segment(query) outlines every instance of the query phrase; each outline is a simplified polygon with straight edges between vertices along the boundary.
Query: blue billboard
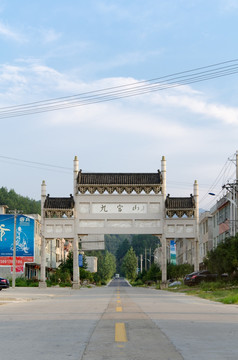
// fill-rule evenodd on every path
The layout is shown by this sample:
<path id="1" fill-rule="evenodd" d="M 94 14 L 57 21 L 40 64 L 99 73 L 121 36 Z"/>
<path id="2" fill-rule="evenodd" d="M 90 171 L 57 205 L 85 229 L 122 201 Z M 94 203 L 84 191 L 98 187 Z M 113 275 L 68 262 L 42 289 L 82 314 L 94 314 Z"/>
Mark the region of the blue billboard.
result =
<path id="1" fill-rule="evenodd" d="M 24 215 L 16 215 L 16 257 L 34 257 L 34 219 Z M 0 257 L 13 257 L 14 228 L 14 215 L 6 214 L 0 216 Z"/>

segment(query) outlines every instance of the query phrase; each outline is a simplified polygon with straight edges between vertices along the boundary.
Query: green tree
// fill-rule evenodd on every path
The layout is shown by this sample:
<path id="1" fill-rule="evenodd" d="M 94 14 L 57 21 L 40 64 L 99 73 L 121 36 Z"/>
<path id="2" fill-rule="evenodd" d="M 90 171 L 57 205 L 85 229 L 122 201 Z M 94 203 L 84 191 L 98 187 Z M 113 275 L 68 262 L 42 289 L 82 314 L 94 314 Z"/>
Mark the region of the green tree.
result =
<path id="1" fill-rule="evenodd" d="M 41 202 L 16 194 L 16 193 L 12 188 L 9 192 L 6 187 L 2 187 L 1 189 L 0 187 L 0 204 L 3 205 L 7 205 L 9 208 L 9 210 L 16 210 L 14 209 L 20 210 L 25 214 L 40 214 L 41 212 Z"/>
<path id="2" fill-rule="evenodd" d="M 71 278 L 73 277 L 73 251 L 70 251 L 68 254 L 67 259 L 63 262 L 60 264 L 59 269 L 63 274 L 65 272 L 70 274 Z"/>
<path id="3" fill-rule="evenodd" d="M 150 235 L 134 235 L 132 239 L 132 240 L 131 244 L 137 256 L 140 256 L 140 254 L 144 254 L 146 248 L 147 249 L 151 249 L 152 253 L 154 252 L 154 251 L 158 246 L 160 242 L 158 238 L 156 236 Z"/>
<path id="4" fill-rule="evenodd" d="M 230 275 L 235 272 L 237 272 L 238 264 L 238 234 L 234 237 L 226 238 L 223 242 L 219 243 L 217 247 L 209 252 L 208 252 L 207 256 L 204 260 L 205 266 L 212 272 L 217 273 L 220 275 L 223 273 L 227 273 Z"/>
<path id="5" fill-rule="evenodd" d="M 127 251 L 127 252 L 124 258 L 123 257 L 122 269 L 127 279 L 133 280 L 136 278 L 137 274 L 137 257 L 132 247 Z"/>
<path id="6" fill-rule="evenodd" d="M 114 274 L 116 271 L 116 260 L 114 255 L 107 251 L 106 250 L 105 254 L 98 257 L 98 273 L 102 280 L 107 281 L 112 278 Z"/>
<path id="7" fill-rule="evenodd" d="M 125 239 L 119 246 L 116 253 L 117 271 L 118 272 L 120 273 L 121 272 L 121 268 L 124 256 L 125 256 L 127 252 L 130 248 L 131 247 L 129 242 L 128 239 Z"/>
<path id="8" fill-rule="evenodd" d="M 104 236 L 105 242 L 105 249 L 109 251 L 111 253 L 116 256 L 116 251 L 117 253 L 118 248 L 123 242 L 126 238 L 129 242 L 130 244 L 132 236 L 133 235 L 121 235 L 116 234 L 112 235 L 106 235 Z"/>

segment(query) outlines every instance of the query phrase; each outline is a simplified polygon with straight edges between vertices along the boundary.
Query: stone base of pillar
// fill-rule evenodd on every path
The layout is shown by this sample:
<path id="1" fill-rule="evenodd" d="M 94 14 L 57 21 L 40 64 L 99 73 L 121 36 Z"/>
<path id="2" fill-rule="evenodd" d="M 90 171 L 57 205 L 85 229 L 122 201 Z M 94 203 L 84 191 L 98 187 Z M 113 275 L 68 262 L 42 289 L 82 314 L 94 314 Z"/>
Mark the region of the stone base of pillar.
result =
<path id="1" fill-rule="evenodd" d="M 39 288 L 46 288 L 47 287 L 47 283 L 44 281 L 39 281 Z"/>
<path id="2" fill-rule="evenodd" d="M 167 289 L 168 287 L 168 283 L 166 282 L 161 282 L 160 285 L 160 289 Z"/>
<path id="3" fill-rule="evenodd" d="M 80 284 L 78 283 L 73 282 L 72 287 L 72 289 L 77 289 L 75 290 L 80 289 Z"/>

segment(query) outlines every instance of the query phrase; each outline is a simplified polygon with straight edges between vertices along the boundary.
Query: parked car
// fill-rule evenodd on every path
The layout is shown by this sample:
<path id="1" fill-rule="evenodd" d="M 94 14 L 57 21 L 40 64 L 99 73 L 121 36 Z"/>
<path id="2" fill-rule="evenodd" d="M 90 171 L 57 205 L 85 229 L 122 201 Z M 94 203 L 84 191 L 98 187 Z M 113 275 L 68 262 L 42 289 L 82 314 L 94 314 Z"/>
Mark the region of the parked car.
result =
<path id="1" fill-rule="evenodd" d="M 202 271 L 194 272 L 185 276 L 184 279 L 184 284 L 190 286 L 197 284 L 198 284 L 203 281 L 214 281 L 216 280 L 218 276 L 217 274 L 213 274 L 209 271 L 208 270 L 204 270 Z"/>
<path id="2" fill-rule="evenodd" d="M 9 280 L 4 278 L 0 278 L 0 292 L 2 289 L 9 288 Z"/>

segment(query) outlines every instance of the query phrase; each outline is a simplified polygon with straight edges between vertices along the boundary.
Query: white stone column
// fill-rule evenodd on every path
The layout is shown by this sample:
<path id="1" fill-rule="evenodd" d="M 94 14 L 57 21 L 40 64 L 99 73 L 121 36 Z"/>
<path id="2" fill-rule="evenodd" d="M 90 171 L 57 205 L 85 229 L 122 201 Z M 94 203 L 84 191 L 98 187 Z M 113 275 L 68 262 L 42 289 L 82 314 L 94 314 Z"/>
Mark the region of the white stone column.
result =
<path id="1" fill-rule="evenodd" d="M 73 191 L 74 196 L 78 194 L 77 180 L 79 169 L 79 164 L 77 156 L 75 156 L 74 161 L 74 184 L 73 182 L 74 189 L 74 193 Z"/>
<path id="2" fill-rule="evenodd" d="M 75 203 L 74 209 L 74 229 L 73 250 L 73 286 L 72 284 L 73 289 L 79 289 L 80 285 L 79 275 L 78 254 L 79 254 L 78 247 L 78 242 L 79 240 L 77 230 L 78 232 L 78 221 L 76 207 L 77 209 L 77 207 Z M 77 180 L 79 169 L 79 164 L 77 156 L 75 156 L 74 161 L 74 175 L 73 173 L 74 179 L 74 185 L 73 183 L 74 189 L 74 201 L 77 202 L 78 188 L 77 184 Z"/>
<path id="3" fill-rule="evenodd" d="M 162 219 L 163 224 L 162 225 L 163 233 L 161 237 L 161 242 L 162 248 L 161 255 L 161 261 L 162 281 L 162 287 L 166 287 L 167 285 L 167 250 L 166 229 L 166 213 L 165 209 L 166 191 L 166 163 L 165 156 L 162 156 L 161 165 L 162 185 L 162 189 L 163 201 L 162 205 L 163 221 Z"/>
<path id="4" fill-rule="evenodd" d="M 75 235 L 73 242 L 73 285 L 73 289 L 79 289 L 80 286 L 79 281 L 79 274 L 78 257 L 78 236 L 76 237 Z"/>
<path id="5" fill-rule="evenodd" d="M 44 230 L 45 232 L 44 225 L 44 205 L 46 197 L 46 185 L 44 180 L 42 181 L 41 190 L 41 276 L 40 280 L 39 285 L 40 288 L 44 288 L 47 286 L 46 283 L 45 273 L 46 265 L 46 260 L 45 241 L 45 235 Z"/>
<path id="6" fill-rule="evenodd" d="M 195 226 L 195 230 L 194 249 L 194 271 L 198 271 L 199 269 L 198 243 L 199 241 L 199 192 L 197 180 L 195 180 L 194 185 L 194 192 L 195 208 L 194 212 Z"/>
<path id="7" fill-rule="evenodd" d="M 162 272 L 162 284 L 165 286 L 167 283 L 167 242 L 165 234 L 162 234 L 161 242 L 162 244 L 162 263 L 161 261 L 162 266 L 161 270 Z"/>
<path id="8" fill-rule="evenodd" d="M 166 196 L 166 161 L 164 156 L 163 155 L 161 162 L 161 173 L 163 181 L 162 186 L 162 192 L 164 200 L 165 202 Z"/>

